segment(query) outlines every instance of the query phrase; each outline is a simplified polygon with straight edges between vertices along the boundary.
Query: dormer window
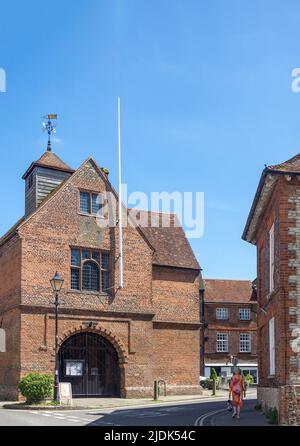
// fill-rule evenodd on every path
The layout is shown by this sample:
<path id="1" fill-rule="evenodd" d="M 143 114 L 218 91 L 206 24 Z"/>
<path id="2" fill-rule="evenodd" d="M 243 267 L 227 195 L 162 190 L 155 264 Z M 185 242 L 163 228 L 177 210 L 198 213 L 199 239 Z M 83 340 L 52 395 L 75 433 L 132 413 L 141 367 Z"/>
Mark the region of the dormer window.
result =
<path id="1" fill-rule="evenodd" d="M 103 206 L 100 202 L 100 198 L 99 194 L 94 193 L 81 191 L 80 194 L 80 212 L 85 213 L 83 214 L 95 215 L 100 211 Z"/>

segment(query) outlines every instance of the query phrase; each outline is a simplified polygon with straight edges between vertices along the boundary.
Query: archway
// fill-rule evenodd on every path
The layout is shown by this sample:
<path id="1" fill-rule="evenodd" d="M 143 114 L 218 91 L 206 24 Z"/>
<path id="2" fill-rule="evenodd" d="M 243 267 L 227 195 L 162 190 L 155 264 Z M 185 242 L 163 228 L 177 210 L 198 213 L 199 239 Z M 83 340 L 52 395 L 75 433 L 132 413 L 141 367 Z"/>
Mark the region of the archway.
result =
<path id="1" fill-rule="evenodd" d="M 73 335 L 62 344 L 59 354 L 59 358 L 60 382 L 70 382 L 72 386 L 73 397 L 96 397 L 103 396 L 120 397 L 120 371 L 118 354 L 113 345 L 106 339 L 100 335 L 92 332 L 84 332 Z"/>

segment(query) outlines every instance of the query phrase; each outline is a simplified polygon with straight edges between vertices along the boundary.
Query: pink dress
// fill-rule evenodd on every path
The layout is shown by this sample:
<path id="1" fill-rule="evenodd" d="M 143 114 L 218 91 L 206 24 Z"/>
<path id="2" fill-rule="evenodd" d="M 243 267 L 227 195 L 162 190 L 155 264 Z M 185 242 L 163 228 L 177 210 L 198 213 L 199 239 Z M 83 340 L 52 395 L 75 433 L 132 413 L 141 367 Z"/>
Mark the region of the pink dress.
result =
<path id="1" fill-rule="evenodd" d="M 236 407 L 243 407 L 243 398 L 242 400 L 244 388 L 243 379 L 241 375 L 233 375 L 230 382 L 230 388 L 232 395 L 232 405 Z"/>

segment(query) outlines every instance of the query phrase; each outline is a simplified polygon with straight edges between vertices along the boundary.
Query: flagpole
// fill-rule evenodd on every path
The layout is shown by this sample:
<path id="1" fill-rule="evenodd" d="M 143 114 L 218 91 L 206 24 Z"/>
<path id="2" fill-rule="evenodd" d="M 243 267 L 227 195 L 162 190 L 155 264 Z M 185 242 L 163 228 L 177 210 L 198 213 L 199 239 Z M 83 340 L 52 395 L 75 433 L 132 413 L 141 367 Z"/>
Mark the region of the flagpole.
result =
<path id="1" fill-rule="evenodd" d="M 123 224 L 122 201 L 122 170 L 121 147 L 121 101 L 119 96 L 118 99 L 118 154 L 119 186 L 119 212 L 118 210 L 119 218 L 118 224 L 119 230 L 119 256 L 118 260 L 119 266 L 119 289 L 123 289 Z"/>

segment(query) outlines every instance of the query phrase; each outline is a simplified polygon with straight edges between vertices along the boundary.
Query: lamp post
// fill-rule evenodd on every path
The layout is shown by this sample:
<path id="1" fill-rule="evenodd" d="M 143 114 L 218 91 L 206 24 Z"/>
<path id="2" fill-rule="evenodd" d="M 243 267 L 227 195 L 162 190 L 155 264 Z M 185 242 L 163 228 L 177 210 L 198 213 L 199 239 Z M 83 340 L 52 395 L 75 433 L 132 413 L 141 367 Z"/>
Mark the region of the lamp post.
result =
<path id="1" fill-rule="evenodd" d="M 64 282 L 64 279 L 60 276 L 58 272 L 57 271 L 55 275 L 50 281 L 50 282 L 52 289 L 55 294 L 55 303 L 54 301 L 55 309 L 55 367 L 54 390 L 54 401 L 59 401 L 59 396 L 58 392 L 59 388 L 59 377 L 58 362 L 59 364 L 58 357 L 58 318 L 59 296 L 59 292 L 60 292 Z"/>

